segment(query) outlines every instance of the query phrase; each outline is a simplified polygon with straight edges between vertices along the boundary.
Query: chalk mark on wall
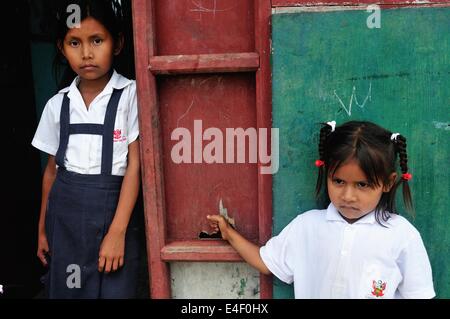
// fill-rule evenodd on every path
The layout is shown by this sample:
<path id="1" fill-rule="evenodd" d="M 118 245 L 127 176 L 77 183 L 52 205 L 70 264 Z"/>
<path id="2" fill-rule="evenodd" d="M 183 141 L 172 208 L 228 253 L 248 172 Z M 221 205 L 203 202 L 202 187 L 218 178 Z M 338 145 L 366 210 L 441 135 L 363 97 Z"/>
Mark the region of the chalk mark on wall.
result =
<path id="1" fill-rule="evenodd" d="M 192 107 L 194 103 L 194 99 L 192 99 L 191 103 L 187 110 L 186 109 L 185 113 L 180 116 L 177 120 L 176 128 L 177 127 L 178 129 L 179 125 L 180 120 L 181 120 L 188 114 Z"/>
<path id="2" fill-rule="evenodd" d="M 440 129 L 446 130 L 450 130 L 450 123 L 441 122 L 435 121 L 433 121 L 433 124 L 435 128 Z"/>
<path id="3" fill-rule="evenodd" d="M 334 90 L 334 94 L 338 100 L 342 108 L 344 109 L 348 116 L 351 116 L 352 112 L 352 108 L 353 102 L 354 101 L 356 105 L 362 109 L 364 108 L 367 102 L 367 101 L 371 101 L 371 83 L 370 81 L 368 92 L 361 105 L 358 101 L 356 94 L 356 86 L 353 86 L 352 93 L 349 102 L 348 107 L 346 107 L 346 106 L 342 100 L 336 92 L 336 90 Z"/>
<path id="4" fill-rule="evenodd" d="M 213 0 L 213 7 L 211 8 L 207 8 L 207 7 L 203 5 L 201 0 L 196 1 L 192 0 L 192 2 L 196 8 L 190 10 L 191 12 L 208 13 L 213 13 L 214 18 L 216 14 L 216 12 L 222 12 L 230 10 L 234 8 L 235 7 L 232 7 L 224 9 L 217 9 L 217 0 Z"/>

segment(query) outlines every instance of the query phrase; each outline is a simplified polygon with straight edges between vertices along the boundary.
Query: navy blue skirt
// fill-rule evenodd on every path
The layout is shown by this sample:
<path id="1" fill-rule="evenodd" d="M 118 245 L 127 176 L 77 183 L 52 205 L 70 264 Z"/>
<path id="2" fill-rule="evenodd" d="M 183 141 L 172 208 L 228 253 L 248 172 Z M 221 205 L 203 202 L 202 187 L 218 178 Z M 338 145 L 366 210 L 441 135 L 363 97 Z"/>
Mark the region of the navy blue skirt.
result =
<path id="1" fill-rule="evenodd" d="M 139 229 L 136 216 L 132 216 L 126 234 L 124 264 L 118 271 L 107 274 L 98 272 L 98 262 L 101 243 L 106 234 L 113 219 L 119 198 L 123 177 L 119 176 L 87 175 L 74 173 L 60 168 L 51 190 L 48 198 L 46 218 L 46 231 L 50 252 L 49 270 L 45 280 L 47 293 L 49 298 L 136 298 L 139 262 Z"/>

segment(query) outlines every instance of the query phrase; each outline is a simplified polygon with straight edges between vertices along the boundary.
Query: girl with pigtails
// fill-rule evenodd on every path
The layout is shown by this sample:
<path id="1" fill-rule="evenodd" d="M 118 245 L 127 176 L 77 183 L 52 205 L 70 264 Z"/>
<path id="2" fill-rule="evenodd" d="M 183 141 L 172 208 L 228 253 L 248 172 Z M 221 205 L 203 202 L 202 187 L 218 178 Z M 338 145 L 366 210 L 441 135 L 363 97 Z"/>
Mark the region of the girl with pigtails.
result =
<path id="1" fill-rule="evenodd" d="M 393 133 L 371 122 L 351 121 L 337 127 L 334 121 L 322 125 L 319 141 L 319 158 L 315 162 L 319 172 L 316 187 L 316 196 L 325 195 L 328 207 L 322 210 L 316 209 L 301 213 L 277 235 L 273 237 L 261 248 L 240 235 L 221 215 L 208 215 L 211 227 L 233 246 L 243 259 L 262 273 L 274 275 L 284 282 L 294 283 L 295 298 L 374 298 L 403 298 L 426 299 L 435 296 L 429 259 L 419 232 L 408 220 L 399 215 L 395 203 L 395 195 L 398 187 L 402 186 L 404 205 L 411 215 L 415 215 L 409 185 L 412 175 L 409 171 L 405 137 L 398 133 Z M 397 172 L 397 164 L 401 172 Z"/>

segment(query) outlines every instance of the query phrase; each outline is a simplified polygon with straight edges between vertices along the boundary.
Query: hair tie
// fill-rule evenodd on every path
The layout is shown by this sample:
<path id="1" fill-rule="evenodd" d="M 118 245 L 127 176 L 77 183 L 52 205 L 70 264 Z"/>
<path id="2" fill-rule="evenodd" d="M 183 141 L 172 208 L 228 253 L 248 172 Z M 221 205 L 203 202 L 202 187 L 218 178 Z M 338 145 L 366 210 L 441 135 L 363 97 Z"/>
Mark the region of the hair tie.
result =
<path id="1" fill-rule="evenodd" d="M 408 181 L 412 179 L 412 174 L 408 173 L 404 173 L 403 175 L 402 173 L 402 178 L 403 180 Z"/>
<path id="2" fill-rule="evenodd" d="M 327 125 L 331 126 L 331 132 L 334 132 L 335 130 L 336 125 L 336 121 L 330 121 L 332 122 L 327 122 Z"/>
<path id="3" fill-rule="evenodd" d="M 390 138 L 392 142 L 393 141 L 396 141 L 398 136 L 401 134 L 399 133 L 393 133 Z"/>
<path id="4" fill-rule="evenodd" d="M 315 166 L 318 167 L 324 166 L 325 162 L 324 164 L 324 161 L 320 160 L 316 160 L 315 162 Z"/>

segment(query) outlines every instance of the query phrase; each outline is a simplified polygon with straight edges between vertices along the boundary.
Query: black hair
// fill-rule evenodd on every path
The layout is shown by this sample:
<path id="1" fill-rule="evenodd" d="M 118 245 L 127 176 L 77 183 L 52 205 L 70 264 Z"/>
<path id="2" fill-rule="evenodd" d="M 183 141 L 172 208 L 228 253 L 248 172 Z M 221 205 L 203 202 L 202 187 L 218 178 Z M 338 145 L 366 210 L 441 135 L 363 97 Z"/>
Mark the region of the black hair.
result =
<path id="1" fill-rule="evenodd" d="M 390 185 L 390 175 L 396 171 L 396 160 L 398 155 L 400 168 L 402 173 L 393 184 L 389 192 L 384 192 L 375 210 L 375 219 L 381 224 L 380 219 L 386 221 L 390 218 L 390 214 L 398 214 L 395 203 L 395 196 L 398 186 L 402 183 L 403 191 L 403 199 L 407 210 L 414 216 L 414 210 L 408 180 L 401 175 L 408 173 L 406 143 L 406 138 L 400 134 L 394 139 L 390 139 L 393 133 L 373 123 L 365 121 L 349 121 L 335 128 L 333 132 L 331 125 L 324 123 L 320 131 L 319 144 L 319 156 L 324 165 L 320 166 L 316 187 L 316 196 L 319 197 L 323 184 L 327 185 L 326 180 L 327 176 L 332 176 L 341 165 L 351 159 L 355 159 L 367 177 L 369 185 L 376 186 L 383 186 Z M 327 201 L 330 201 L 326 191 Z"/>
<path id="2" fill-rule="evenodd" d="M 69 67 L 64 67 L 64 73 L 61 78 L 60 70 L 62 66 L 67 66 L 67 63 L 59 48 L 67 33 L 70 29 L 66 20 L 71 19 L 72 11 L 68 10 L 70 5 L 77 5 L 80 9 L 80 22 L 88 17 L 92 17 L 103 25 L 109 32 L 116 43 L 123 34 L 127 40 L 133 39 L 130 36 L 131 28 L 127 29 L 127 22 L 131 22 L 131 17 L 127 17 L 132 13 L 126 9 L 130 7 L 129 2 L 122 0 L 58 0 L 55 4 L 54 10 L 55 10 L 56 23 L 54 38 L 57 46 L 56 55 L 53 64 L 54 77 L 61 80 L 58 86 L 60 89 L 70 84 L 70 83 L 76 75 L 74 71 Z M 113 69 L 125 64 L 120 58 L 115 57 L 112 67 Z M 133 72 L 123 72 L 128 74 Z"/>

